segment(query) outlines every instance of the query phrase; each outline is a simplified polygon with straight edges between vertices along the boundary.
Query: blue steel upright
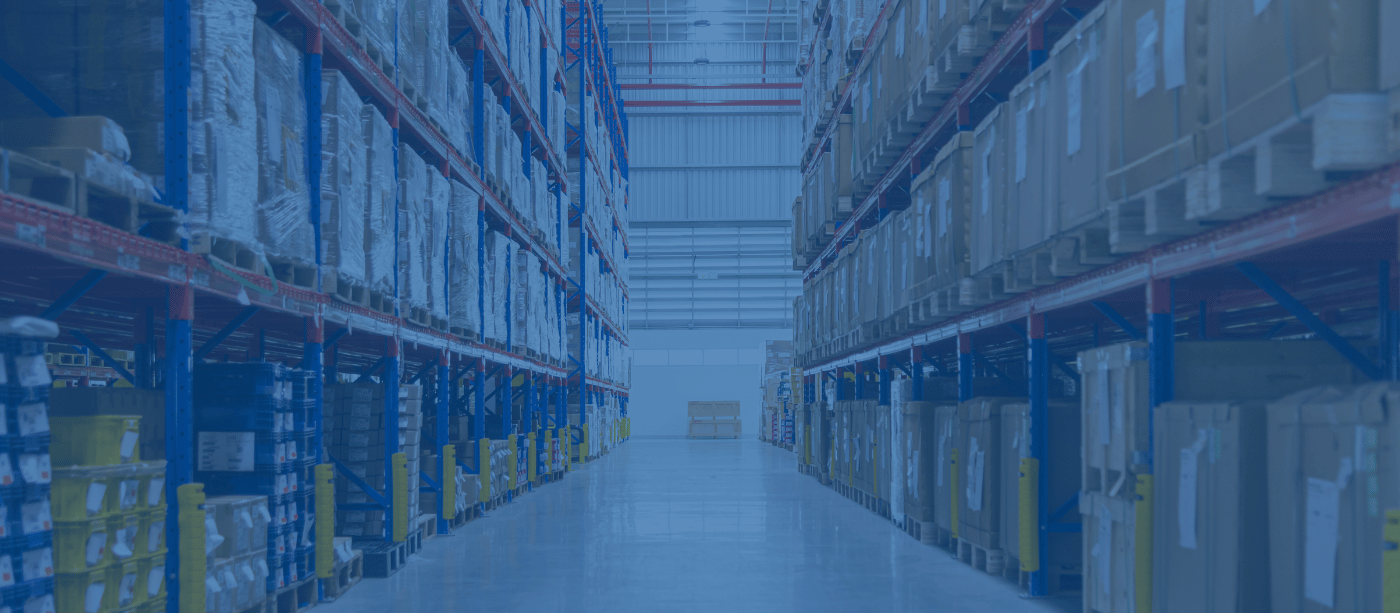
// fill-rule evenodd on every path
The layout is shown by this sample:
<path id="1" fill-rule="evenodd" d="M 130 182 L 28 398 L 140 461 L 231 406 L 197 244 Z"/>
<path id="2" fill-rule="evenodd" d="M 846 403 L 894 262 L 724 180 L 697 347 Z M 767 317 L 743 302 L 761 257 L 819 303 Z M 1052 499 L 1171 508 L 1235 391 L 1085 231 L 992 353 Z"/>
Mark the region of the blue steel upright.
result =
<path id="1" fill-rule="evenodd" d="M 450 404 L 450 389 L 456 385 L 456 381 L 450 378 L 451 374 L 450 364 L 451 352 L 445 349 L 440 354 L 436 382 L 436 432 L 433 441 L 438 460 L 438 479 L 437 483 L 438 501 L 436 512 L 438 534 L 449 534 L 451 517 L 444 514 L 443 496 L 445 492 L 444 484 L 450 479 L 455 479 L 455 466 L 447 465 L 443 449 L 449 438 Z M 455 500 L 449 502 L 455 510 Z"/>
<path id="2" fill-rule="evenodd" d="M 1033 313 L 1028 316 L 1027 326 L 1028 346 L 1030 441 L 1030 453 L 1038 465 L 1037 476 L 1036 519 L 1038 546 L 1038 558 L 1035 570 L 1030 573 L 1029 596 L 1048 596 L 1047 573 L 1048 533 L 1049 529 L 1048 488 L 1048 474 L 1051 468 L 1048 464 L 1048 438 L 1049 352 L 1045 334 L 1045 314 Z"/>
<path id="3" fill-rule="evenodd" d="M 1153 423 L 1156 406 L 1174 400 L 1174 288 L 1173 279 L 1152 279 L 1147 285 L 1147 297 L 1149 316 L 1148 334 L 1149 352 L 1149 412 L 1148 416 L 1149 444 L 1146 458 L 1133 458 L 1138 462 L 1152 467 L 1155 453 L 1152 444 L 1155 431 Z"/>
<path id="4" fill-rule="evenodd" d="M 923 369 L 923 352 L 921 347 L 911 347 L 910 360 L 911 394 L 913 401 L 924 401 L 925 397 Z"/>
<path id="5" fill-rule="evenodd" d="M 190 285 L 168 286 L 165 337 L 165 413 L 167 473 L 166 480 L 167 515 L 166 519 L 168 550 L 165 566 L 166 571 L 167 601 L 177 608 L 180 601 L 179 558 L 178 487 L 193 481 L 192 358 L 193 354 L 192 325 L 193 298 Z M 189 0 L 163 0 L 163 35 L 164 173 L 166 178 L 164 203 L 181 212 L 189 211 L 189 141 L 188 92 L 191 80 L 191 13 Z M 180 249 L 188 249 L 188 239 L 181 237 Z"/>
<path id="6" fill-rule="evenodd" d="M 958 352 L 958 399 L 960 403 L 974 398 L 973 356 L 972 339 L 970 333 L 959 333 L 957 338 Z"/>
<path id="7" fill-rule="evenodd" d="M 394 488 L 399 485 L 393 482 L 393 473 L 392 456 L 398 452 L 399 381 L 402 376 L 400 372 L 399 339 L 394 336 L 386 339 L 386 360 L 383 377 L 384 393 L 384 423 L 385 441 L 384 466 L 385 470 L 384 487 L 384 496 L 388 503 L 386 510 L 386 518 L 392 518 L 394 511 Z M 393 541 L 392 521 L 384 521 L 384 540 L 389 543 Z"/>

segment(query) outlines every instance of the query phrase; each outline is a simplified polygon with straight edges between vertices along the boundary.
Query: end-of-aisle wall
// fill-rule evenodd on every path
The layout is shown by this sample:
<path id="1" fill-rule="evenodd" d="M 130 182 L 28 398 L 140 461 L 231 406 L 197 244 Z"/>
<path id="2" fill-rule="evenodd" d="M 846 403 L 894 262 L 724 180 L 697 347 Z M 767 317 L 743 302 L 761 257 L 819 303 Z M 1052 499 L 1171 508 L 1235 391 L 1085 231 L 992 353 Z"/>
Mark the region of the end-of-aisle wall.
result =
<path id="1" fill-rule="evenodd" d="M 761 410 L 761 384 L 765 340 L 792 340 L 792 330 L 775 328 L 669 330 L 646 330 L 634 328 L 630 333 L 633 355 L 633 383 L 630 393 L 629 407 L 633 436 L 684 436 L 687 428 L 687 402 L 693 400 L 739 400 L 741 404 L 742 438 L 757 437 Z"/>

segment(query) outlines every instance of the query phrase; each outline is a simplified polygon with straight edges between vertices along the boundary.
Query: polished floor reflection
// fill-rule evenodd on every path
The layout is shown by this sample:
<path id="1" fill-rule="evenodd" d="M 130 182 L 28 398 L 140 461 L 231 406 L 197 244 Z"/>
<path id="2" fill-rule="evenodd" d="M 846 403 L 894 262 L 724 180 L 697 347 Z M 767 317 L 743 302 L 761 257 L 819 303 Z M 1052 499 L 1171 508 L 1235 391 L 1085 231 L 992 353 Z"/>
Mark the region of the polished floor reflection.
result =
<path id="1" fill-rule="evenodd" d="M 1068 610 L 1069 603 L 1024 600 L 1011 584 L 962 565 L 940 550 L 919 544 L 882 519 L 794 470 L 794 455 L 757 441 L 700 441 L 635 438 L 600 460 L 582 467 L 560 483 L 545 486 L 447 536 L 428 540 L 423 551 L 390 579 L 365 579 L 337 602 L 318 608 L 322 613 L 453 613 L 461 611 L 600 612 L 738 611 L 791 612 L 861 611 L 1020 612 Z"/>

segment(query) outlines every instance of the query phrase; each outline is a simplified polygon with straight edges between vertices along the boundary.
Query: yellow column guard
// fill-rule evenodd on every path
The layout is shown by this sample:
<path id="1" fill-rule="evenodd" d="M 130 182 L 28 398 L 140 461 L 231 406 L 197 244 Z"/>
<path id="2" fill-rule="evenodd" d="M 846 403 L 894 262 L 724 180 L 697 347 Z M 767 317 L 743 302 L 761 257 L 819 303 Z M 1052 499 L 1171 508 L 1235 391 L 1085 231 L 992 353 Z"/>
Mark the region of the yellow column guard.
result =
<path id="1" fill-rule="evenodd" d="M 393 471 L 392 514 L 392 537 L 394 542 L 401 542 L 406 540 L 408 535 L 408 490 L 413 484 L 408 484 L 407 457 L 405 453 L 400 452 L 391 455 L 391 463 Z"/>
<path id="2" fill-rule="evenodd" d="M 320 464 L 314 467 L 314 489 L 316 516 L 315 529 L 315 545 L 316 577 L 321 578 L 331 578 L 334 574 L 334 553 L 333 549 L 335 508 L 334 483 L 334 466 L 330 464 Z"/>
<path id="3" fill-rule="evenodd" d="M 205 541 L 206 537 L 205 525 L 206 511 L 201 508 L 205 501 L 202 483 L 190 483 L 177 487 L 179 537 L 179 606 L 182 611 L 205 611 L 205 579 L 207 574 Z"/>

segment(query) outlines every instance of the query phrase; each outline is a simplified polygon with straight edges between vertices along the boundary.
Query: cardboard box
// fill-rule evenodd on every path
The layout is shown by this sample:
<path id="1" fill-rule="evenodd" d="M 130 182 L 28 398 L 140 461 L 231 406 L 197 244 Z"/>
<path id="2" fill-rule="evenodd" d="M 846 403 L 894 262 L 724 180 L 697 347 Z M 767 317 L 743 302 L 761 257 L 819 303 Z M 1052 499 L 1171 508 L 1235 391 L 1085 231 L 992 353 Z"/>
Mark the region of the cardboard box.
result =
<path id="1" fill-rule="evenodd" d="M 1085 610 L 1103 613 L 1132 613 L 1149 610 L 1152 588 L 1150 584 L 1139 586 L 1136 580 L 1138 569 L 1135 559 L 1138 518 L 1137 505 L 1147 503 L 1136 503 L 1123 496 L 1111 496 L 1103 493 L 1087 491 L 1081 492 L 1080 503 L 1084 559 L 1084 571 L 1082 577 L 1083 602 Z M 1150 509 L 1146 509 L 1146 517 L 1150 519 Z M 1129 484 L 1126 488 L 1133 490 L 1136 486 Z M 1143 569 L 1150 575 L 1153 569 Z"/>
<path id="2" fill-rule="evenodd" d="M 1325 387 L 1299 392 L 1269 403 L 1267 420 L 1268 508 L 1271 610 L 1280 613 L 1383 610 L 1383 552 L 1396 511 L 1400 506 L 1400 489 L 1395 484 L 1399 429 L 1392 414 L 1400 404 L 1400 388 L 1394 383 L 1377 383 L 1350 387 Z"/>
<path id="3" fill-rule="evenodd" d="M 13 149 L 27 149 L 37 147 L 61 147 L 86 149 L 108 154 L 123 163 L 131 159 L 131 150 L 122 127 L 110 118 L 98 116 L 67 116 L 63 117 L 36 117 L 0 122 L 0 145 Z"/>
<path id="4" fill-rule="evenodd" d="M 219 558 L 230 558 L 265 551 L 267 543 L 267 530 L 270 514 L 266 496 L 233 495 L 211 497 L 206 500 L 205 511 L 213 518 L 219 534 L 224 539 L 212 554 Z"/>
<path id="5" fill-rule="evenodd" d="M 1266 486 L 1266 413 L 1263 401 L 1238 402 L 1175 402 L 1159 405 L 1154 412 L 1154 436 L 1157 461 L 1154 470 L 1153 609 L 1164 611 L 1196 611 L 1227 610 L 1242 613 L 1265 613 L 1271 610 L 1269 568 L 1263 561 L 1271 559 L 1268 534 L 1269 497 Z"/>
<path id="6" fill-rule="evenodd" d="M 959 441 L 959 501 L 958 530 L 960 538 L 988 550 L 1000 550 L 1001 478 L 1001 425 L 1003 406 L 1025 401 L 1013 398 L 976 398 L 959 405 L 960 436 Z"/>
<path id="7" fill-rule="evenodd" d="M 915 401 L 903 403 L 904 439 L 902 446 L 908 474 L 903 495 L 905 504 L 903 512 L 909 520 L 930 523 L 934 522 L 934 484 L 939 480 L 935 410 L 938 405 L 932 402 Z M 931 543 L 934 535 L 933 525 L 922 531 L 925 543 Z"/>

